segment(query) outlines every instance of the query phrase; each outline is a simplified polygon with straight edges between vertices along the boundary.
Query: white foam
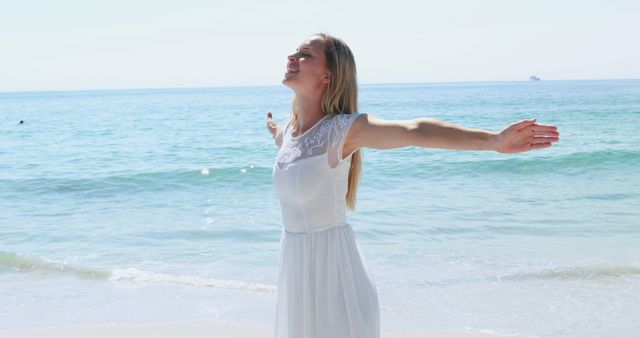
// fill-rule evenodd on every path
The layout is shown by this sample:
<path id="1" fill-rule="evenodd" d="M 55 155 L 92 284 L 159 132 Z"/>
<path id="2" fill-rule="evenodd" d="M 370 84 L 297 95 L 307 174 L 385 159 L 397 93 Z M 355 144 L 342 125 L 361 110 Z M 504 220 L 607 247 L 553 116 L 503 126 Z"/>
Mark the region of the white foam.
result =
<path id="1" fill-rule="evenodd" d="M 117 281 L 127 280 L 137 282 L 146 282 L 169 283 L 183 284 L 204 287 L 208 287 L 243 290 L 261 292 L 276 292 L 276 286 L 267 284 L 249 282 L 232 280 L 220 280 L 197 276 L 185 276 L 175 275 L 145 271 L 133 268 L 127 268 L 125 269 L 117 269 L 113 270 L 110 280 Z"/>

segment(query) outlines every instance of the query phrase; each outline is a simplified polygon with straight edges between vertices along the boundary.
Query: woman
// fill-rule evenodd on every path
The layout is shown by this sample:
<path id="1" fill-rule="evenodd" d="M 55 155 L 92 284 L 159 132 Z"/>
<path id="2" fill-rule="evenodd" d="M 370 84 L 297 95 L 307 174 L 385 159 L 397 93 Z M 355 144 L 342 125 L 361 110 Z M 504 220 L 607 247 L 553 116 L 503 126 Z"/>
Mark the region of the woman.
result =
<path id="1" fill-rule="evenodd" d="M 275 333 L 276 338 L 379 338 L 379 306 L 376 287 L 352 228 L 345 220 L 346 208 L 355 209 L 356 191 L 361 168 L 360 148 L 389 149 L 412 146 L 467 150 L 492 150 L 502 153 L 513 153 L 549 147 L 559 140 L 556 126 L 536 124 L 534 119 L 513 123 L 498 133 L 466 128 L 429 118 L 395 121 L 386 121 L 367 114 L 357 113 L 357 90 L 355 62 L 351 51 L 343 41 L 326 34 L 311 35 L 301 44 L 296 52 L 288 57 L 287 71 L 282 82 L 294 91 L 290 121 L 283 127 L 274 122 L 270 112 L 267 116 L 267 126 L 280 149 L 273 170 L 273 178 L 277 194 L 281 204 L 284 229 L 282 233 Z"/>

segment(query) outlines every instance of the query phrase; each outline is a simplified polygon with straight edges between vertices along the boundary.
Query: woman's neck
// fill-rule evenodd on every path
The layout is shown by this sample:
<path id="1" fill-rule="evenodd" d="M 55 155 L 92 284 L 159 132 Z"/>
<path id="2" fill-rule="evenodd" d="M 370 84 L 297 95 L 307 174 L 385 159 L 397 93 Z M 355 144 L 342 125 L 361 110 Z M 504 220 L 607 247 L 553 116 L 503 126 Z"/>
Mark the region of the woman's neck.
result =
<path id="1" fill-rule="evenodd" d="M 327 115 L 322 109 L 321 104 L 321 100 L 308 99 L 298 98 L 296 103 L 297 109 L 296 126 L 294 126 L 296 134 L 299 135 L 305 132 L 321 119 Z"/>

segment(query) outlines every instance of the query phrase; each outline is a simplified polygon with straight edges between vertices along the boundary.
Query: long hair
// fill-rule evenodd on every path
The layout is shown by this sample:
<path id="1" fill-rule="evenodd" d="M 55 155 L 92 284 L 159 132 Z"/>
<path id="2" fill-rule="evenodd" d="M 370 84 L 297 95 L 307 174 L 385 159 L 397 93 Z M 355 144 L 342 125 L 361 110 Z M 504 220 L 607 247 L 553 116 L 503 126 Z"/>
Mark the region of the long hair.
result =
<path id="1" fill-rule="evenodd" d="M 342 114 L 350 114 L 358 111 L 357 102 L 357 75 L 355 61 L 354 57 L 350 49 L 345 42 L 340 39 L 325 33 L 319 33 L 313 35 L 321 37 L 324 42 L 325 50 L 326 66 L 331 74 L 330 79 L 322 98 L 321 107 L 324 112 L 331 115 Z M 356 193 L 361 175 L 362 159 L 360 148 L 353 153 L 351 161 L 348 179 L 348 189 L 346 197 L 347 208 L 355 211 L 356 199 Z M 292 110 L 290 120 L 293 125 L 296 120 L 298 111 L 295 95 L 292 104 Z"/>

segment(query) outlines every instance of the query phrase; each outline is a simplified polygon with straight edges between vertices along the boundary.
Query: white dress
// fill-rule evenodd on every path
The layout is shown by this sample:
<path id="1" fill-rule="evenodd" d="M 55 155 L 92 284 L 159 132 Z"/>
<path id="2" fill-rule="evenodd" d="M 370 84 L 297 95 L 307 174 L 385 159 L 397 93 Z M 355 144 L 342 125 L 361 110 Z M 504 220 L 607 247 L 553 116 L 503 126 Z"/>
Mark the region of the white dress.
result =
<path id="1" fill-rule="evenodd" d="M 346 197 L 352 153 L 343 160 L 342 155 L 344 140 L 355 119 L 365 114 L 349 114 L 327 115 L 297 138 L 292 136 L 289 122 L 283 131 L 281 147 L 274 164 L 272 177 L 281 206 L 284 227 L 281 238 L 275 333 L 275 338 L 378 338 L 380 324 L 379 305 L 376 287 L 361 248 L 357 242 L 351 225 L 346 222 Z"/>

